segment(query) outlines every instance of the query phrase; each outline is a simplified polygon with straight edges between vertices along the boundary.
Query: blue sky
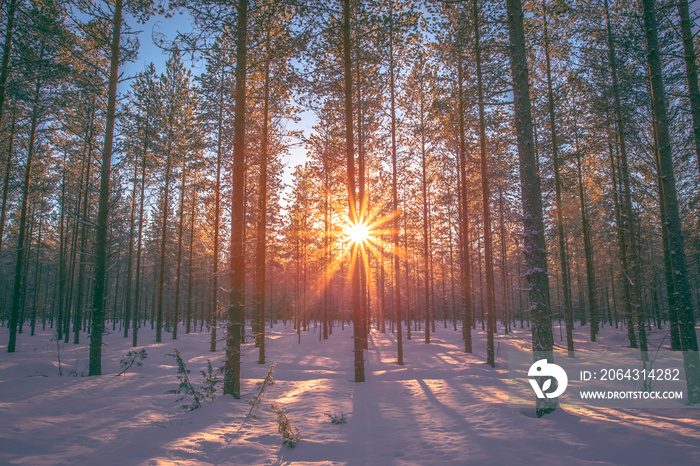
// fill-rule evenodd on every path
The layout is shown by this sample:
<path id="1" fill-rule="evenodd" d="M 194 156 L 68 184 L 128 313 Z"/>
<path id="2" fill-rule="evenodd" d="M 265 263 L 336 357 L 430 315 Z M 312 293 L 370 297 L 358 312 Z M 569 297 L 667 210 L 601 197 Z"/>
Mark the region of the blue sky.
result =
<path id="1" fill-rule="evenodd" d="M 153 62 L 158 73 L 163 72 L 168 57 L 166 53 L 153 42 L 153 35 L 163 34 L 167 39 L 173 39 L 178 32 L 187 32 L 191 30 L 190 17 L 187 13 L 177 14 L 170 19 L 159 15 L 152 17 L 146 24 L 140 25 L 127 18 L 134 31 L 139 31 L 138 36 L 140 44 L 138 58 L 134 61 L 123 65 L 120 70 L 124 78 L 134 76 L 145 68 L 148 63 Z M 284 183 L 291 184 L 292 174 L 296 165 L 304 163 L 306 159 L 306 152 L 303 146 L 296 145 L 290 149 L 290 156 L 286 157 L 284 161 L 287 165 L 283 177 Z M 311 131 L 311 127 L 317 122 L 312 111 L 300 114 L 301 119 L 300 123 L 288 122 L 288 130 L 303 130 L 307 136 Z M 204 64 L 201 60 L 193 63 L 186 60 L 190 57 L 183 57 L 195 76 L 203 71 Z M 126 92 L 130 85 L 128 80 L 121 82 L 119 92 Z"/>

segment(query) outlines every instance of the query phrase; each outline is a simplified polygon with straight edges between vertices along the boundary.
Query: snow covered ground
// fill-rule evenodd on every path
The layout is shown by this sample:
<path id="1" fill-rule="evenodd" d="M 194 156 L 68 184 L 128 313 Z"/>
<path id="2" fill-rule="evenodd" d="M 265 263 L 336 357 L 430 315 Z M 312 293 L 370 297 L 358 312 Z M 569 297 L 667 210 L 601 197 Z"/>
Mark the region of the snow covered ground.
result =
<path id="1" fill-rule="evenodd" d="M 250 345 L 245 348 L 242 369 L 244 399 L 236 401 L 224 395 L 194 411 L 184 411 L 167 391 L 178 387 L 176 360 L 165 355 L 178 348 L 186 362 L 195 388 L 199 388 L 207 358 L 216 367 L 222 365 L 224 341 L 220 341 L 218 353 L 209 353 L 209 333 L 183 334 L 175 342 L 164 332 L 164 342 L 156 345 L 152 330 L 141 329 L 140 337 L 148 356 L 142 366 L 117 377 L 120 359 L 133 348 L 117 331 L 105 336 L 103 374 L 98 377 L 87 377 L 88 341 L 80 345 L 66 344 L 61 355 L 63 376 L 59 376 L 55 345 L 50 331 L 19 335 L 17 353 L 6 354 L 7 328 L 0 330 L 0 464 L 141 465 L 307 464 L 394 465 L 493 464 L 700 464 L 700 408 L 643 410 L 598 408 L 564 408 L 537 420 L 532 411 L 512 408 L 507 405 L 507 352 L 509 348 L 529 347 L 529 330 L 518 330 L 510 335 L 496 334 L 497 368 L 485 365 L 485 336 L 475 331 L 474 354 L 462 353 L 461 333 L 439 325 L 430 345 L 423 344 L 423 332 L 414 332 L 412 341 L 405 341 L 405 366 L 396 366 L 394 335 L 372 332 L 366 359 L 366 383 L 353 383 L 351 327 L 335 328 L 328 341 L 318 342 L 318 332 L 302 333 L 300 345 L 292 327 L 268 329 L 267 352 L 269 365 L 257 365 L 257 350 Z M 284 446 L 268 403 L 274 401 L 284 408 L 292 424 L 300 429 L 303 438 L 293 450 Z M 624 349 L 626 331 L 604 328 L 597 343 L 586 342 L 588 328 L 576 329 L 577 348 Z M 243 423 L 254 389 L 274 361 L 274 385 L 267 390 L 256 418 Z M 327 415 L 346 416 L 347 424 L 333 425 Z"/>

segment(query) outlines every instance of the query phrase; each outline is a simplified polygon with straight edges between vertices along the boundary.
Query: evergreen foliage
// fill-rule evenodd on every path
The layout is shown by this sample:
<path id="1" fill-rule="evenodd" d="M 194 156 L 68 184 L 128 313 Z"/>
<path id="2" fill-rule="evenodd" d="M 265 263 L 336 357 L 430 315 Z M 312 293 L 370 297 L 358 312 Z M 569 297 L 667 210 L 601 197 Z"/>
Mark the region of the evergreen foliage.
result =
<path id="1" fill-rule="evenodd" d="M 260 406 L 263 397 L 267 388 L 271 387 L 274 383 L 273 377 L 272 377 L 276 363 L 273 363 L 270 367 L 267 373 L 261 382 L 255 383 L 258 389 L 252 400 L 249 401 L 250 409 L 246 417 L 246 420 L 250 418 L 254 419 L 256 418 L 254 414 L 252 414 L 254 410 Z"/>
<path id="2" fill-rule="evenodd" d="M 180 406 L 182 409 L 190 411 L 200 408 L 205 399 L 205 395 L 195 389 L 190 380 L 189 377 L 190 370 L 187 369 L 184 361 L 178 349 L 174 347 L 174 353 L 167 355 L 175 358 L 178 366 L 178 374 L 177 379 L 180 383 L 176 389 L 166 391 L 165 394 L 170 394 L 179 395 L 175 402 L 179 402 L 187 398 L 192 400 Z"/>
<path id="3" fill-rule="evenodd" d="M 273 412 L 276 414 L 278 423 L 278 430 L 283 438 L 283 445 L 285 445 L 289 448 L 294 448 L 296 445 L 302 438 L 299 428 L 292 426 L 283 408 L 272 402 L 270 405 Z"/>
<path id="4" fill-rule="evenodd" d="M 119 376 L 125 373 L 133 366 L 141 367 L 143 362 L 147 357 L 147 353 L 145 349 L 142 349 L 138 351 L 129 351 L 125 356 L 121 358 L 120 362 L 120 366 L 122 370 L 117 375 Z"/>
<path id="5" fill-rule="evenodd" d="M 207 361 L 206 371 L 202 369 L 201 373 L 203 378 L 203 383 L 201 389 L 204 398 L 213 401 L 216 397 L 216 393 L 217 387 L 222 381 L 220 374 L 223 370 L 221 368 L 213 369 L 211 362 L 208 358 Z"/>

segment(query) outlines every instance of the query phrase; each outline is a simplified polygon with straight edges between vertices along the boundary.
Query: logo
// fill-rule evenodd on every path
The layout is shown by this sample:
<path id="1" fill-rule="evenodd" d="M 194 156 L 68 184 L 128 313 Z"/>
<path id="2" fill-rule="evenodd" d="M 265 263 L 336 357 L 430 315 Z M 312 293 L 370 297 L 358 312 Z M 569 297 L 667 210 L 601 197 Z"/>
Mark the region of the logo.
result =
<path id="1" fill-rule="evenodd" d="M 541 359 L 532 364 L 528 372 L 529 381 L 538 398 L 555 398 L 561 395 L 566 389 L 568 382 L 568 378 L 565 371 L 559 366 L 552 363 L 548 363 L 546 359 Z M 552 389 L 552 378 L 556 380 L 556 389 L 552 392 L 548 394 L 548 390 Z M 541 387 L 537 378 L 545 378 Z"/>

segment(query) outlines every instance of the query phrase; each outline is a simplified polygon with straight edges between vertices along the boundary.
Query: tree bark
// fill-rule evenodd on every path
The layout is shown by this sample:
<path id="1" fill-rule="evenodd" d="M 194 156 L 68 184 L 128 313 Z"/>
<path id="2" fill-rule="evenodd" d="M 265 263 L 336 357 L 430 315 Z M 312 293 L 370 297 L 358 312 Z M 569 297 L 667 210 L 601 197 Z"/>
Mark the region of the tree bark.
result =
<path id="1" fill-rule="evenodd" d="M 81 323 L 84 317 L 82 312 L 86 300 L 84 299 L 87 261 L 87 238 L 88 234 L 87 229 L 88 222 L 90 197 L 89 198 L 90 184 L 90 177 L 92 162 L 92 145 L 94 129 L 94 122 L 96 110 L 94 99 L 91 108 L 91 114 L 89 123 L 86 129 L 85 142 L 85 179 L 83 187 L 80 218 L 76 225 L 80 232 L 78 249 L 77 253 L 79 258 L 78 277 L 78 281 L 75 299 L 74 325 L 74 344 L 79 344 L 80 340 L 80 331 Z"/>
<path id="2" fill-rule="evenodd" d="M 693 39 L 692 26 L 689 13 L 689 6 L 687 0 L 678 0 L 678 8 L 680 20 L 680 26 L 684 51 L 684 56 L 689 95 L 693 125 L 694 140 L 699 173 L 700 177 L 700 87 L 698 83 L 698 74 Z"/>
<path id="3" fill-rule="evenodd" d="M 138 161 L 135 157 L 134 162 L 134 177 L 132 191 L 131 210 L 130 214 L 129 233 L 127 260 L 126 297 L 125 295 L 124 312 L 123 318 L 124 320 L 124 326 L 123 330 L 124 334 L 124 338 L 128 338 L 128 332 L 130 325 L 131 312 L 132 282 L 132 260 L 134 233 L 135 225 L 136 197 L 138 178 L 138 170 L 139 166 Z"/>
<path id="4" fill-rule="evenodd" d="M 2 63 L 0 66 L 0 122 L 1 124 L 4 113 L 4 107 L 7 84 L 7 80 L 9 73 L 9 61 L 12 44 L 12 38 L 14 26 L 14 19 L 17 1 L 15 0 L 11 0 L 8 7 L 6 28 L 5 41 L 3 49 L 3 54 Z"/>
<path id="5" fill-rule="evenodd" d="M 224 69 L 222 64 L 221 78 L 219 100 L 218 125 L 217 148 L 216 182 L 215 193 L 214 243 L 213 254 L 213 287 L 212 306 L 210 322 L 209 326 L 211 331 L 210 348 L 210 352 L 216 352 L 217 325 L 217 321 L 219 306 L 219 287 L 218 283 L 219 273 L 218 269 L 219 263 L 219 246 L 220 212 L 222 153 L 223 127 L 223 109 L 224 87 L 225 76 Z"/>
<path id="6" fill-rule="evenodd" d="M 184 223 L 185 195 L 186 191 L 186 158 L 183 154 L 180 202 L 180 209 L 178 231 L 178 248 L 177 257 L 176 280 L 176 285 L 174 309 L 173 328 L 173 339 L 177 339 L 177 330 L 179 322 L 179 312 L 182 264 L 182 246 Z"/>
<path id="7" fill-rule="evenodd" d="M 574 122 L 575 140 L 577 160 L 577 169 L 581 217 L 582 226 L 584 241 L 584 249 L 586 265 L 586 273 L 590 320 L 590 337 L 592 342 L 596 342 L 596 336 L 599 329 L 599 314 L 597 294 L 597 290 L 591 238 L 585 194 L 583 183 L 582 166 L 582 155 L 579 148 L 578 129 L 576 122 Z"/>
<path id="8" fill-rule="evenodd" d="M 501 254 L 501 290 L 502 294 L 503 318 L 502 322 L 504 326 L 504 331 L 507 335 L 511 329 L 511 321 L 508 309 L 508 265 L 505 217 L 504 197 L 503 194 L 502 189 L 499 185 L 499 216 L 500 232 Z"/>
<path id="9" fill-rule="evenodd" d="M 573 316 L 569 265 L 565 231 L 563 219 L 563 209 L 561 195 L 562 190 L 561 171 L 558 150 L 556 123 L 551 68 L 549 36 L 547 25 L 546 6 L 543 0 L 542 6 L 543 10 L 544 37 L 547 84 L 548 107 L 551 133 L 552 155 L 554 169 L 557 224 L 559 252 L 564 302 L 564 311 L 568 353 L 569 357 L 574 357 L 573 322 Z"/>
<path id="10" fill-rule="evenodd" d="M 666 211 L 662 221 L 667 225 L 668 231 L 672 272 L 675 279 L 675 301 L 678 311 L 678 316 L 688 392 L 688 400 L 690 404 L 700 403 L 700 362 L 690 286 L 689 285 L 684 242 L 673 165 L 666 99 L 663 81 L 660 52 L 658 40 L 658 27 L 654 0 L 643 0 L 642 5 L 651 91 L 652 110 L 658 143 L 658 162 L 662 187 L 661 202 L 665 205 Z M 638 322 L 642 329 L 644 322 Z"/>
<path id="11" fill-rule="evenodd" d="M 6 213 L 6 209 L 9 190 L 12 162 L 13 149 L 14 145 L 15 126 L 16 120 L 15 116 L 13 114 L 8 145 L 8 151 L 7 160 L 5 166 L 5 173 L 3 185 L 2 204 L 0 212 L 0 252 L 2 251 L 2 247 Z"/>
<path id="12" fill-rule="evenodd" d="M 108 90 L 108 102 L 105 133 L 105 138 L 100 179 L 100 191 L 95 252 L 96 258 L 91 338 L 90 344 L 89 375 L 101 375 L 101 364 L 102 336 L 104 325 L 104 307 L 105 277 L 107 269 L 107 245 L 109 196 L 110 192 L 109 182 L 113 144 L 119 59 L 121 25 L 122 19 L 122 0 L 116 0 L 115 5 L 114 20 L 112 36 L 109 85 Z"/>
<path id="13" fill-rule="evenodd" d="M 166 155 L 165 178 L 165 182 L 163 194 L 163 201 L 161 231 L 160 256 L 159 260 L 158 287 L 156 317 L 156 342 L 162 342 L 163 313 L 164 294 L 165 272 L 165 253 L 167 241 L 167 224 L 169 208 L 169 198 L 170 178 L 172 159 L 171 151 L 172 141 L 174 134 L 172 127 L 172 115 L 170 118 L 170 127 L 168 139 Z"/>
<path id="14" fill-rule="evenodd" d="M 637 347 L 637 341 L 634 331 L 635 316 L 641 307 L 640 301 L 641 291 L 639 281 L 633 278 L 637 275 L 638 257 L 635 229 L 636 225 L 632 206 L 630 185 L 629 166 L 626 148 L 624 125 L 623 120 L 614 43 L 607 0 L 604 1 L 606 19 L 608 43 L 608 50 L 613 86 L 613 94 L 620 155 L 619 166 L 619 175 L 620 181 L 618 185 L 621 190 L 621 196 L 620 219 L 618 224 L 620 243 L 620 251 L 623 276 L 623 297 L 625 302 L 628 325 L 628 335 L 632 349 Z M 646 336 L 642 325 L 640 332 L 640 349 L 646 353 Z"/>
<path id="15" fill-rule="evenodd" d="M 462 300 L 462 329 L 464 344 L 464 353 L 472 353 L 472 339 L 471 330 L 474 323 L 472 319 L 473 315 L 471 274 L 471 259 L 469 239 L 469 230 L 470 226 L 466 179 L 466 153 L 464 105 L 463 77 L 462 39 L 458 43 L 459 50 L 457 51 L 458 69 L 458 113 L 459 167 L 458 174 L 461 181 L 460 185 L 461 209 L 462 276 L 464 293 Z"/>
<path id="16" fill-rule="evenodd" d="M 257 229 L 255 305 L 254 310 L 257 323 L 255 338 L 259 351 L 258 364 L 265 364 L 266 359 L 265 350 L 265 299 L 266 265 L 267 216 L 267 199 L 268 193 L 267 183 L 268 179 L 267 168 L 269 138 L 268 120 L 270 93 L 270 57 L 268 49 L 264 68 L 263 111 L 262 133 L 259 180 L 259 218 Z"/>
<path id="17" fill-rule="evenodd" d="M 365 187 L 365 175 L 366 171 L 365 164 L 364 120 L 363 108 L 362 82 L 361 51 L 360 44 L 355 44 L 356 56 L 356 68 L 357 78 L 356 82 L 357 96 L 357 169 L 358 181 L 357 192 L 359 204 L 358 217 L 357 223 L 366 224 L 367 216 L 367 206 L 368 196 Z M 367 271 L 364 265 L 367 263 L 366 249 L 363 247 L 358 248 L 359 257 L 358 262 L 363 265 L 360 269 L 361 315 L 360 319 L 362 330 L 362 343 L 363 349 L 368 349 L 368 340 L 367 336 L 369 331 L 368 320 L 367 281 Z M 362 23 L 362 2 L 357 2 L 356 16 L 358 25 Z"/>
<path id="18" fill-rule="evenodd" d="M 135 284 L 133 317 L 132 330 L 132 345 L 136 348 L 138 341 L 139 317 L 140 304 L 141 274 L 142 239 L 144 215 L 145 193 L 146 169 L 146 165 L 148 150 L 148 134 L 149 128 L 147 124 L 144 133 L 144 144 L 141 167 L 140 194 L 140 198 L 137 245 L 136 260 L 136 269 Z"/>
<path id="19" fill-rule="evenodd" d="M 345 121 L 347 176 L 347 191 L 349 207 L 349 223 L 355 225 L 360 219 L 357 208 L 355 177 L 354 144 L 353 117 L 353 101 L 352 88 L 353 82 L 351 56 L 352 50 L 350 20 L 350 0 L 343 0 L 343 22 L 342 26 L 343 42 Z M 360 245 L 353 242 L 351 255 L 352 285 L 352 296 L 354 359 L 354 376 L 355 382 L 365 382 L 364 366 L 362 314 L 362 301 L 360 275 L 360 268 L 362 264 L 360 256 Z"/>
<path id="20" fill-rule="evenodd" d="M 533 356 L 535 361 L 545 358 L 552 360 L 553 340 L 548 278 L 546 272 L 546 256 L 541 196 L 538 181 L 537 165 L 534 147 L 526 47 L 521 0 L 506 0 L 510 45 L 510 62 L 513 79 L 514 115 L 518 146 L 523 214 L 523 242 L 526 267 L 525 276 L 528 281 L 531 307 Z M 554 410 L 558 404 L 555 399 L 538 399 L 536 410 L 538 418 Z"/>
<path id="21" fill-rule="evenodd" d="M 247 38 L 248 0 L 240 0 L 238 4 L 238 18 L 236 36 L 236 69 L 234 127 L 232 217 L 230 264 L 230 302 L 228 310 L 228 326 L 224 384 L 224 393 L 232 395 L 234 399 L 240 399 L 240 368 L 242 335 L 245 317 L 244 306 L 245 279 L 244 256 L 245 202 L 245 128 L 247 57 Z"/>
<path id="22" fill-rule="evenodd" d="M 478 0 L 473 0 L 473 14 L 475 41 L 479 123 L 479 136 L 483 218 L 485 267 L 486 277 L 487 331 L 487 364 L 493 367 L 495 366 L 495 355 L 494 336 L 496 324 L 495 289 L 493 259 L 489 176 L 489 172 L 486 145 L 486 134 L 481 60 Z"/>
<path id="23" fill-rule="evenodd" d="M 391 118 L 392 184 L 392 206 L 393 210 L 392 221 L 392 256 L 393 262 L 395 306 L 395 315 L 397 326 L 397 365 L 404 365 L 403 352 L 403 341 L 401 297 L 400 275 L 399 238 L 399 221 L 400 213 L 399 209 L 397 180 L 398 176 L 396 138 L 395 97 L 394 72 L 393 29 L 393 0 L 389 4 L 389 66 Z"/>
<path id="24" fill-rule="evenodd" d="M 39 213 L 39 225 L 37 242 L 34 278 L 34 298 L 32 302 L 32 310 L 30 330 L 30 336 L 35 335 L 35 330 L 37 311 L 37 303 L 41 281 L 40 280 L 41 269 L 40 258 L 42 238 L 43 218 L 43 206 L 40 199 L 41 210 Z"/>
<path id="25" fill-rule="evenodd" d="M 66 175 L 67 169 L 66 165 L 67 161 L 67 152 L 66 150 L 62 163 L 62 173 L 60 207 L 59 234 L 59 253 L 58 276 L 58 310 L 56 320 L 56 337 L 59 342 L 63 337 L 63 319 L 64 303 L 65 281 L 66 244 L 65 231 Z"/>
<path id="26" fill-rule="evenodd" d="M 427 168 L 428 162 L 427 158 L 426 141 L 425 108 L 423 82 L 423 58 L 421 54 L 420 60 L 421 72 L 419 113 L 420 117 L 421 157 L 421 176 L 423 227 L 423 258 L 425 277 L 424 287 L 425 291 L 425 343 L 430 343 L 430 330 L 431 318 L 430 295 L 430 286 L 431 278 L 429 246 L 430 240 L 428 216 L 429 216 L 428 201 L 429 192 L 427 178 Z"/>
<path id="27" fill-rule="evenodd" d="M 16 338 L 19 315 L 19 310 L 24 268 L 25 244 L 29 190 L 31 179 L 31 173 L 35 147 L 35 143 L 39 112 L 39 101 L 41 86 L 41 79 L 37 78 L 35 89 L 35 95 L 31 119 L 27 158 L 25 166 L 25 174 L 22 192 L 17 251 L 15 270 L 12 305 L 11 309 L 9 331 L 9 339 L 7 349 L 8 354 L 16 351 Z"/>
<path id="28" fill-rule="evenodd" d="M 192 201 L 191 206 L 190 229 L 189 255 L 188 274 L 187 306 L 186 317 L 186 334 L 189 334 L 191 330 L 192 310 L 192 303 L 193 273 L 193 264 L 194 260 L 193 251 L 195 227 L 195 216 L 197 193 L 196 184 L 192 183 Z"/>

